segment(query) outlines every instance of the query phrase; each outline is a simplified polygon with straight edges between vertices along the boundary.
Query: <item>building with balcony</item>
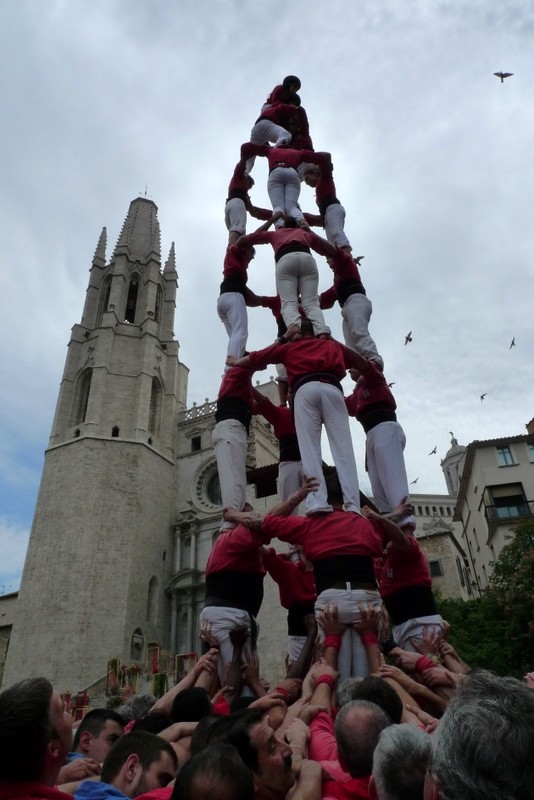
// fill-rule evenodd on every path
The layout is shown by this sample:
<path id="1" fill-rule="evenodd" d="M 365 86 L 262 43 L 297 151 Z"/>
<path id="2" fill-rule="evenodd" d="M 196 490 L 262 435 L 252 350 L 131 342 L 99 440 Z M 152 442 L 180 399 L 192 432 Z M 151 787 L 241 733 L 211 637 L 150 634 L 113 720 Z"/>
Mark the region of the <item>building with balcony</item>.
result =
<path id="1" fill-rule="evenodd" d="M 486 588 L 495 562 L 506 544 L 513 538 L 514 527 L 521 522 L 534 519 L 534 419 L 526 426 L 528 434 L 481 441 L 475 441 L 468 445 L 462 471 L 454 520 L 462 524 L 461 544 L 467 552 L 476 588 L 480 592 Z"/>

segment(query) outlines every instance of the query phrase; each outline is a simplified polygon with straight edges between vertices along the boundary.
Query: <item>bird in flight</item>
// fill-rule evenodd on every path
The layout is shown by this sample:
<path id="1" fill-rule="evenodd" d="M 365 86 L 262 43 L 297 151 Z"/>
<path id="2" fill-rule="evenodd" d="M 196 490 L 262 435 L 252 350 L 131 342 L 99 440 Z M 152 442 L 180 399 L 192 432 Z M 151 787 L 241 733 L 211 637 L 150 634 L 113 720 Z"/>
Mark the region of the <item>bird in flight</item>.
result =
<path id="1" fill-rule="evenodd" d="M 394 382 L 388 383 L 388 387 L 391 388 L 395 385 L 396 382 L 392 381 Z"/>
<path id="2" fill-rule="evenodd" d="M 412 336 L 412 331 L 410 331 L 405 337 L 405 346 L 409 343 L 413 341 Z"/>
<path id="3" fill-rule="evenodd" d="M 515 339 L 515 337 L 513 337 L 513 338 L 510 345 L 509 349 L 511 349 L 511 348 L 516 346 Z"/>
<path id="4" fill-rule="evenodd" d="M 360 256 L 353 258 L 353 259 L 356 264 L 356 265 L 360 265 L 361 261 L 364 257 L 365 256 Z"/>
<path id="5" fill-rule="evenodd" d="M 435 446 L 428 455 L 436 454 L 437 452 L 437 446 Z"/>
<path id="6" fill-rule="evenodd" d="M 484 399 L 487 394 L 488 393 L 484 393 L 480 395 L 480 400 L 482 403 Z"/>
<path id="7" fill-rule="evenodd" d="M 417 476 L 417 478 L 412 481 L 411 481 L 410 485 L 415 484 L 417 483 L 419 478 Z"/>
<path id="8" fill-rule="evenodd" d="M 513 76 L 513 73 L 511 73 L 499 71 L 499 72 L 492 73 L 496 76 L 500 78 L 501 83 L 504 83 L 504 79 Z"/>

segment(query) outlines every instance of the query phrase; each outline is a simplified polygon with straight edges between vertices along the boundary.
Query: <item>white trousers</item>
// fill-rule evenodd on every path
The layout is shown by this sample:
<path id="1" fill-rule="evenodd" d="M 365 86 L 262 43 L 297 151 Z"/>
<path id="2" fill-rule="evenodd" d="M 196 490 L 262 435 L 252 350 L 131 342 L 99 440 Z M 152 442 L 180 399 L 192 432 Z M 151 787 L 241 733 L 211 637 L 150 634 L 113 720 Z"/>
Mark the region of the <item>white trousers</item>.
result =
<path id="1" fill-rule="evenodd" d="M 360 621 L 361 617 L 359 606 L 369 604 L 376 609 L 380 609 L 382 604 L 378 591 L 359 589 L 351 589 L 348 583 L 349 589 L 327 589 L 320 593 L 315 604 L 315 612 L 317 617 L 327 605 L 337 604 L 339 621 L 348 625 Z M 361 640 L 359 634 L 350 627 L 347 627 L 342 637 L 341 646 L 338 656 L 339 683 L 349 677 L 364 677 L 369 674 L 369 667 L 366 649 Z M 325 634 L 320 634 L 322 640 Z"/>
<path id="2" fill-rule="evenodd" d="M 322 470 L 321 439 L 322 426 L 324 425 L 343 494 L 344 503 L 346 511 L 360 512 L 359 484 L 349 424 L 349 419 L 342 392 L 332 384 L 316 381 L 312 381 L 301 386 L 295 394 L 294 403 L 294 416 L 303 468 L 306 475 L 315 477 L 320 483 L 318 490 L 309 494 L 305 502 L 307 513 L 332 510 L 327 499 L 327 492 Z"/>
<path id="3" fill-rule="evenodd" d="M 281 301 L 281 313 L 287 328 L 291 325 L 296 325 L 300 328 L 301 320 L 299 309 L 299 294 L 300 296 L 300 303 L 307 317 L 313 325 L 315 335 L 322 333 L 329 333 L 330 329 L 326 324 L 320 307 L 318 295 L 318 284 L 319 276 L 316 262 L 311 254 L 303 252 L 292 252 L 282 256 L 276 264 L 276 289 Z"/>
<path id="4" fill-rule="evenodd" d="M 244 201 L 241 198 L 235 197 L 226 201 L 225 208 L 225 222 L 228 232 L 236 232 L 243 236 L 246 231 L 246 225 L 247 215 Z"/>
<path id="5" fill-rule="evenodd" d="M 224 292 L 219 297 L 217 301 L 217 310 L 219 317 L 223 323 L 229 338 L 227 350 L 227 355 L 240 358 L 244 355 L 248 334 L 248 318 L 247 309 L 244 297 L 240 292 Z M 229 367 L 225 367 L 225 372 L 228 368 Z"/>
<path id="6" fill-rule="evenodd" d="M 400 424 L 395 421 L 385 421 L 372 428 L 367 434 L 366 443 L 367 468 L 374 502 L 381 513 L 392 511 L 404 498 L 409 496 L 409 489 L 403 453 L 406 441 L 404 432 Z M 409 516 L 400 521 L 399 525 L 415 524 L 415 517 Z"/>
<path id="7" fill-rule="evenodd" d="M 233 645 L 230 639 L 230 632 L 237 628 L 245 627 L 248 632 L 248 637 L 244 648 L 251 652 L 255 650 L 250 637 L 251 629 L 251 617 L 247 611 L 231 607 L 208 606 L 201 611 L 200 618 L 201 625 L 204 622 L 211 624 L 211 632 L 220 647 L 220 654 L 218 668 L 218 675 L 222 686 L 225 685 L 226 670 L 233 658 Z M 251 695 L 254 693 L 245 684 L 240 696 Z"/>
<path id="8" fill-rule="evenodd" d="M 287 648 L 287 655 L 288 665 L 292 665 L 296 663 L 307 640 L 307 636 L 288 635 Z"/>
<path id="9" fill-rule="evenodd" d="M 212 442 L 216 458 L 221 492 L 222 504 L 223 508 L 231 508 L 242 511 L 246 500 L 246 472 L 247 432 L 245 426 L 236 419 L 226 419 L 217 423 L 213 431 Z M 224 529 L 236 527 L 223 522 L 221 528 Z"/>
<path id="10" fill-rule="evenodd" d="M 442 631 L 443 618 L 439 615 L 429 615 L 411 619 L 393 627 L 393 637 L 397 645 L 406 650 L 412 652 L 417 652 L 416 648 L 411 644 L 410 639 L 414 638 L 420 640 L 427 631 L 431 633 L 438 633 Z"/>
<path id="11" fill-rule="evenodd" d="M 270 141 L 276 146 L 280 146 L 290 143 L 292 136 L 290 132 L 268 119 L 261 119 L 253 127 L 251 132 L 250 141 L 255 144 L 265 144 Z M 249 175 L 255 162 L 255 157 L 252 157 L 247 160 L 245 170 Z"/>
<path id="12" fill-rule="evenodd" d="M 349 296 L 341 309 L 343 334 L 346 345 L 354 349 L 364 357 L 373 360 L 383 367 L 383 361 L 378 352 L 377 347 L 369 332 L 368 327 L 372 311 L 372 303 L 366 295 L 358 293 Z"/>
<path id="13" fill-rule="evenodd" d="M 277 487 L 280 498 L 285 501 L 295 492 L 300 489 L 305 479 L 305 474 L 302 465 L 302 461 L 283 461 L 279 463 L 278 474 L 278 483 Z M 293 511 L 291 515 L 298 515 L 298 506 Z"/>
<path id="14" fill-rule="evenodd" d="M 345 213 L 345 209 L 340 203 L 329 205 L 326 209 L 324 216 L 324 228 L 326 237 L 329 242 L 335 246 L 340 247 L 351 247 L 350 243 L 344 231 Z"/>
<path id="15" fill-rule="evenodd" d="M 303 214 L 298 205 L 301 184 L 297 171 L 291 167 L 277 167 L 269 173 L 267 188 L 273 209 L 273 213 L 280 211 L 296 219 L 303 219 Z M 284 220 L 280 218 L 275 225 L 276 228 L 284 226 Z"/>

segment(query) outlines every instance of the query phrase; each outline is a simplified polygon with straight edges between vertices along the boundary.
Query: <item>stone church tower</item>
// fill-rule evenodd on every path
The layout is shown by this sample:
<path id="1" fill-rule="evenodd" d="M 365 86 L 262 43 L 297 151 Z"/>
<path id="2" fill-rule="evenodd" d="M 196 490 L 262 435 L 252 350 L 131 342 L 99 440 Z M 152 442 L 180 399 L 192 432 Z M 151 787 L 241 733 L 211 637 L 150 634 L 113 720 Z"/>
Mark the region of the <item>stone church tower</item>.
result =
<path id="1" fill-rule="evenodd" d="M 169 605 L 164 589 L 172 568 L 177 418 L 185 406 L 188 370 L 178 360 L 178 345 L 173 334 L 177 278 L 173 246 L 162 271 L 160 252 L 160 232 L 155 203 L 140 197 L 132 203 L 110 262 L 106 264 L 106 230 L 102 232 L 93 261 L 81 323 L 73 326 L 39 492 L 4 677 L 4 685 L 29 675 L 46 674 L 58 688 L 78 690 L 105 674 L 107 659 L 116 655 L 128 663 L 147 641 L 162 641 L 168 637 Z"/>
<path id="2" fill-rule="evenodd" d="M 133 200 L 111 259 L 106 264 L 106 230 L 102 232 L 91 267 L 82 320 L 73 326 L 41 482 L 3 678 L 4 687 L 27 676 L 46 675 L 60 691 L 85 689 L 105 675 L 109 658 L 119 658 L 122 664 L 145 663 L 148 643 L 157 643 L 168 656 L 199 650 L 198 619 L 204 597 L 204 569 L 221 521 L 221 502 L 216 463 L 211 441 L 216 403 L 207 399 L 204 405 L 186 408 L 188 369 L 178 360 L 179 346 L 173 335 L 177 281 L 174 245 L 162 270 L 157 205 L 144 197 Z M 279 446 L 269 425 L 254 417 L 250 430 L 247 464 L 249 471 L 272 464 L 275 475 Z M 277 500 L 274 481 L 262 492 L 252 478 L 246 494 L 258 510 L 265 510 Z M 260 389 L 276 401 L 276 386 L 273 381 Z M 278 613 L 281 632 L 284 617 Z"/>

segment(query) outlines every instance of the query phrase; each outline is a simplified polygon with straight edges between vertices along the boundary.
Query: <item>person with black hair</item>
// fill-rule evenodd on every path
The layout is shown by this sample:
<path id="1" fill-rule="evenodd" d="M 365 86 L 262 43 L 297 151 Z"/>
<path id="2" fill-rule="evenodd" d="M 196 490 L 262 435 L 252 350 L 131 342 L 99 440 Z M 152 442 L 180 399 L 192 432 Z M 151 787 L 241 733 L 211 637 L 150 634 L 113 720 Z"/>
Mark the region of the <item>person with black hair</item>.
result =
<path id="1" fill-rule="evenodd" d="M 84 717 L 78 727 L 74 738 L 72 750 L 68 755 L 68 761 L 83 758 L 92 758 L 98 763 L 102 763 L 113 745 L 124 733 L 124 720 L 118 713 L 110 709 L 98 708 L 89 711 Z"/>
<path id="2" fill-rule="evenodd" d="M 175 777 L 178 767 L 178 761 L 172 746 L 159 736 L 144 730 L 137 730 L 126 734 L 117 741 L 108 753 L 103 765 L 100 781 L 83 781 L 74 793 L 75 800 L 123 800 L 123 798 L 134 798 L 149 791 L 166 786 Z"/>
<path id="3" fill-rule="evenodd" d="M 254 800 L 254 780 L 252 772 L 245 766 L 235 747 L 222 743 L 212 745 L 194 756 L 180 771 L 176 780 L 171 800 L 211 800 L 215 798 L 219 800 Z"/>
<path id="4" fill-rule="evenodd" d="M 46 678 L 32 678 L 16 684 L 0 693 L 0 799 L 7 800 L 14 798 L 18 800 L 72 800 L 71 796 L 62 792 L 55 787 L 59 772 L 70 748 L 72 732 L 71 715 L 66 711 L 62 698 Z"/>

